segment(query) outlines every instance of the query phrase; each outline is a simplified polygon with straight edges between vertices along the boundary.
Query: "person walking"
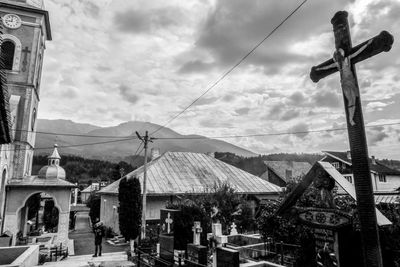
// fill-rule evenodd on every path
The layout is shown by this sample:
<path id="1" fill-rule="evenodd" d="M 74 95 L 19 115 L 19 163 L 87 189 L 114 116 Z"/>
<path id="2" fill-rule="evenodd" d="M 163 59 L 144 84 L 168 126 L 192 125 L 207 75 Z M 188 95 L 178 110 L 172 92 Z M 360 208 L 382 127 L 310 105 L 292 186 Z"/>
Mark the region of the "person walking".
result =
<path id="1" fill-rule="evenodd" d="M 95 255 L 94 253 L 93 257 L 101 256 L 102 250 L 102 239 L 105 234 L 104 225 L 103 227 L 103 222 L 101 221 L 97 218 L 93 228 L 93 230 L 95 237 Z"/>

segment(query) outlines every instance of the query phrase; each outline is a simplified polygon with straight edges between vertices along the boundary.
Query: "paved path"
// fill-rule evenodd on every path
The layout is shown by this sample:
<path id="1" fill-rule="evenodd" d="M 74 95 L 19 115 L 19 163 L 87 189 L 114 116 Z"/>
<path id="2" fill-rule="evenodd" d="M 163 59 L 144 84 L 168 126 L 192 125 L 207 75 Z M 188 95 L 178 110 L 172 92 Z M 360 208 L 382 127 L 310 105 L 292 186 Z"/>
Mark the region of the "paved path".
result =
<path id="1" fill-rule="evenodd" d="M 74 240 L 74 251 L 75 255 L 83 255 L 94 254 L 94 248 L 95 250 L 94 241 L 94 235 L 90 226 L 89 217 L 87 212 L 78 212 L 77 215 L 75 227 L 75 231 L 69 232 L 69 238 Z M 102 251 L 103 253 L 125 251 L 129 246 L 113 246 L 105 242 L 107 241 L 103 237 Z"/>

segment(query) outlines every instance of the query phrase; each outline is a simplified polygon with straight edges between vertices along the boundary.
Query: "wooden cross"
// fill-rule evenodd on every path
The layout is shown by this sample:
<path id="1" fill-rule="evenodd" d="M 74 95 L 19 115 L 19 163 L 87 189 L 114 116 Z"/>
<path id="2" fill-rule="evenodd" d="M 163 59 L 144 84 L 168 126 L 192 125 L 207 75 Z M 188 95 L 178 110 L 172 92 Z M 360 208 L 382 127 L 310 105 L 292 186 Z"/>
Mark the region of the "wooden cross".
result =
<path id="1" fill-rule="evenodd" d="M 172 217 L 171 219 L 170 214 L 169 211 L 166 220 L 165 218 L 165 222 L 167 225 L 167 233 L 169 234 L 171 229 L 171 225 L 173 222 Z"/>
<path id="2" fill-rule="evenodd" d="M 31 52 L 28 47 L 27 45 L 22 51 L 24 54 L 24 58 L 22 64 L 23 64 L 22 69 L 23 73 L 24 72 L 26 71 L 26 67 L 28 62 L 28 54 L 32 53 Z"/>
<path id="3" fill-rule="evenodd" d="M 384 31 L 377 36 L 354 47 L 352 45 L 346 11 L 338 11 L 331 20 L 334 32 L 336 52 L 332 58 L 317 66 L 314 66 L 311 70 L 310 77 L 315 82 L 337 71 L 340 71 L 340 76 L 345 108 L 352 163 L 357 201 L 357 207 L 360 220 L 361 232 L 364 266 L 373 267 L 383 267 L 380 246 L 372 184 L 369 163 L 367 145 L 358 84 L 355 67 L 355 63 L 362 61 L 384 51 L 386 52 L 390 50 L 393 43 L 393 36 Z"/>
<path id="4" fill-rule="evenodd" d="M 193 244 L 196 245 L 200 245 L 200 233 L 202 233 L 202 229 L 200 225 L 200 222 L 199 221 L 195 221 L 194 224 L 193 228 L 192 226 L 193 236 Z"/>

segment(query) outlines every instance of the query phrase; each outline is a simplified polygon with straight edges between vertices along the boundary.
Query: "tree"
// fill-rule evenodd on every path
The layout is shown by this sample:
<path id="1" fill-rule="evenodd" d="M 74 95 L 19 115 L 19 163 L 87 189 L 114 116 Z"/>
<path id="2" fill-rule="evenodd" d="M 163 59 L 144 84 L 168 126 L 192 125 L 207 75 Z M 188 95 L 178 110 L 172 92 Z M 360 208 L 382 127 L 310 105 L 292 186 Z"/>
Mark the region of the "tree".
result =
<path id="1" fill-rule="evenodd" d="M 101 200 L 99 195 L 94 193 L 92 193 L 88 198 L 86 206 L 90 208 L 89 215 L 90 218 L 92 223 L 95 223 L 96 218 L 100 218 L 100 212 Z"/>
<path id="2" fill-rule="evenodd" d="M 118 196 L 119 202 L 119 226 L 121 234 L 125 237 L 126 240 L 130 240 L 132 254 L 134 250 L 134 240 L 139 236 L 141 224 L 142 209 L 142 205 L 141 190 L 140 183 L 138 178 L 129 179 L 125 178 L 121 179 L 119 185 L 119 192 Z"/>

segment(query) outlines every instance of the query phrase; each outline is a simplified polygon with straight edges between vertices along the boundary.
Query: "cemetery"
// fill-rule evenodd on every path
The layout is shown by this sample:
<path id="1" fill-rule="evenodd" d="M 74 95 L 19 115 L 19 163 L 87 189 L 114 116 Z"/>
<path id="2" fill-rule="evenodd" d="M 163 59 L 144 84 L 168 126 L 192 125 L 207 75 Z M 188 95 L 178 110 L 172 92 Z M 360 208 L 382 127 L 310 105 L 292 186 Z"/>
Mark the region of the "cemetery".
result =
<path id="1" fill-rule="evenodd" d="M 376 203 L 372 183 L 365 126 L 355 64 L 384 52 L 389 52 L 394 42 L 393 36 L 388 31 L 383 31 L 353 47 L 347 11 L 338 11 L 331 20 L 335 49 L 332 57 L 311 68 L 309 78 L 315 83 L 332 74 L 338 73 L 343 96 L 352 170 L 351 181 L 347 179 L 328 161 L 316 161 L 308 172 L 295 179 L 285 181 L 284 188 L 204 153 L 168 151 L 161 155 L 155 150 L 151 161 L 147 164 L 147 144 L 159 138 L 135 133 L 145 148 L 144 165 L 124 176 L 122 169 L 120 178 L 89 197 L 98 199 L 89 209 L 86 232 L 80 232 L 87 242 L 94 233 L 95 254 L 70 257 L 70 247 L 74 248 L 69 225 L 75 228 L 75 218 L 78 211 L 76 185 L 67 181 L 65 170 L 59 165 L 61 158 L 56 144 L 47 165 L 42 167 L 37 176 L 26 175 L 1 183 L 7 194 L 4 204 L 4 216 L 1 220 L 0 253 L 0 266 L 15 267 L 28 267 L 42 265 L 49 267 L 119 267 L 128 266 L 147 267 L 151 266 L 162 267 L 184 266 L 191 267 L 354 267 L 400 267 L 400 211 L 398 198 L 392 203 Z M 102 255 L 102 241 L 121 250 L 114 254 Z M 75 192 L 75 208 L 71 210 L 71 190 Z M 398 196 L 399 188 L 390 194 Z M 339 187 L 342 194 L 336 194 Z"/>

